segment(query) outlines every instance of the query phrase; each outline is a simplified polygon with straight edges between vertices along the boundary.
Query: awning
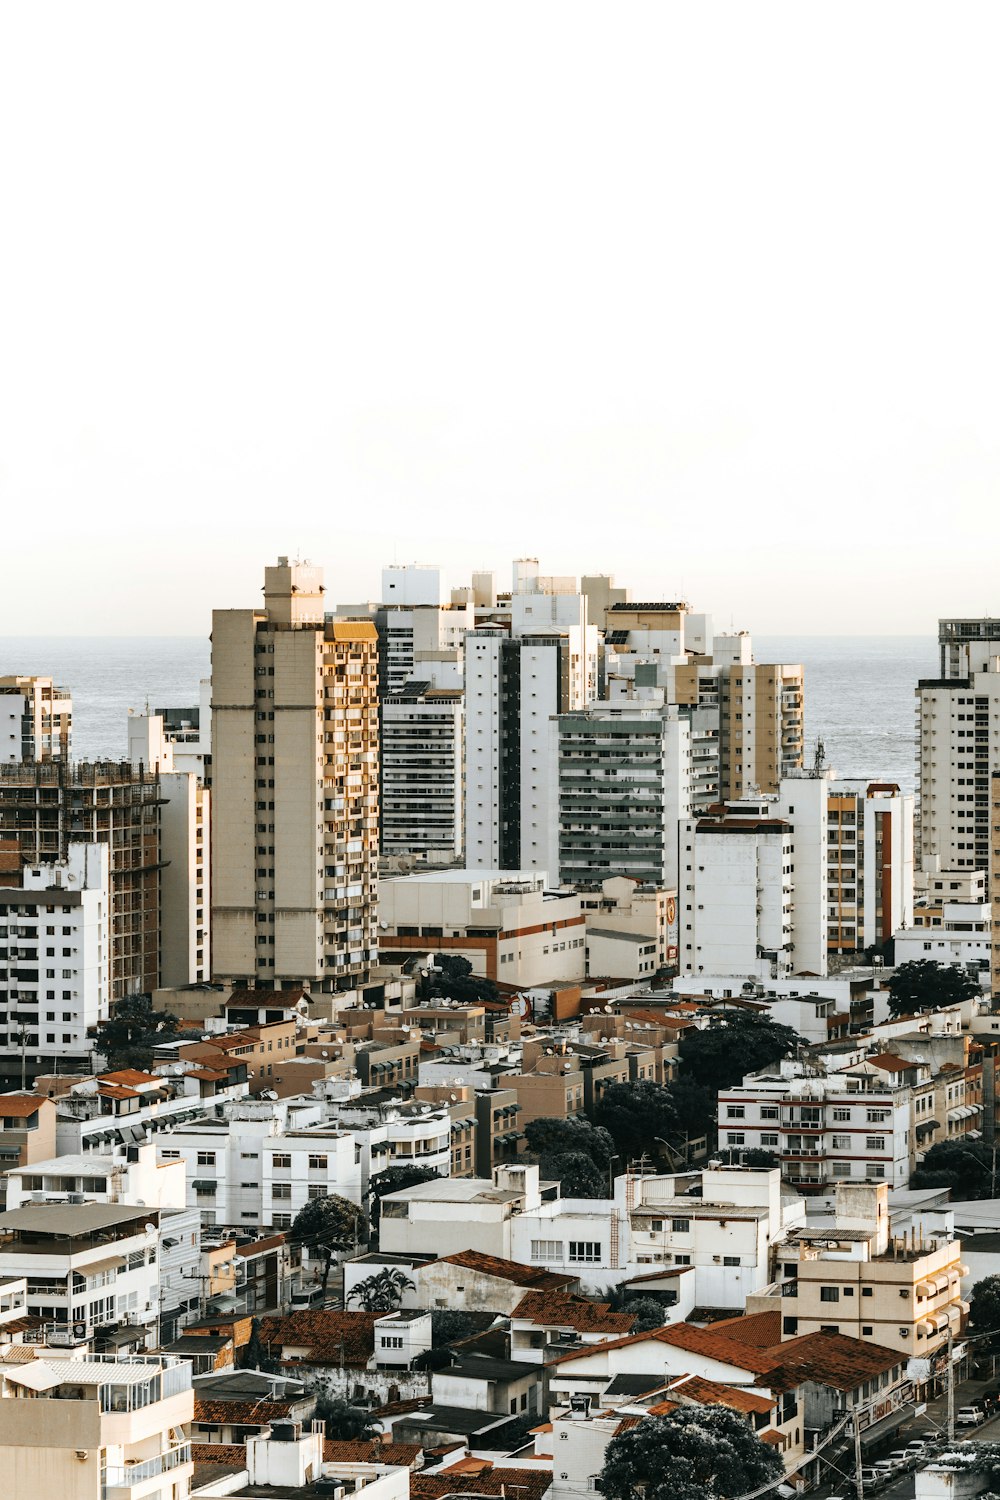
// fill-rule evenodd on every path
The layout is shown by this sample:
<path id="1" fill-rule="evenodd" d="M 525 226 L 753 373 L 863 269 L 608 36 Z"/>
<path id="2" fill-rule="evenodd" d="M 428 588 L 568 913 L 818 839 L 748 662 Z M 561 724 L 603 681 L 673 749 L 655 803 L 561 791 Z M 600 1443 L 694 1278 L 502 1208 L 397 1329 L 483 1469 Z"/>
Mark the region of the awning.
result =
<path id="1" fill-rule="evenodd" d="M 36 1391 L 52 1389 L 64 1382 L 66 1375 L 57 1372 L 43 1361 L 36 1360 L 32 1363 L 5 1370 L 4 1375 L 7 1381 Z"/>
<path id="2" fill-rule="evenodd" d="M 915 1414 L 915 1408 L 913 1403 L 905 1403 L 887 1416 L 864 1430 L 861 1434 L 861 1445 L 863 1449 L 876 1445 L 884 1438 L 894 1432 L 905 1422 L 910 1420 Z"/>
<path id="3" fill-rule="evenodd" d="M 935 1332 L 935 1324 L 933 1320 L 929 1319 L 918 1322 L 917 1327 L 917 1332 L 921 1333 L 925 1336 L 929 1335 Z"/>
<path id="4" fill-rule="evenodd" d="M 917 1296 L 924 1298 L 935 1295 L 935 1289 L 933 1283 L 925 1281 L 917 1284 L 916 1290 Z"/>
<path id="5" fill-rule="evenodd" d="M 965 1277 L 970 1274 L 970 1270 L 969 1266 L 965 1264 L 961 1264 L 957 1268 L 961 1276 Z"/>
<path id="6" fill-rule="evenodd" d="M 196 1192 L 215 1192 L 217 1186 L 214 1180 L 194 1180 L 192 1186 Z"/>
<path id="7" fill-rule="evenodd" d="M 950 1283 L 948 1275 L 938 1275 L 933 1278 L 933 1283 L 938 1294 L 948 1292 Z"/>
<path id="8" fill-rule="evenodd" d="M 125 1266 L 127 1262 L 126 1257 L 120 1255 L 107 1257 L 99 1261 L 91 1262 L 81 1266 L 73 1266 L 73 1275 L 88 1277 L 109 1270 Z"/>

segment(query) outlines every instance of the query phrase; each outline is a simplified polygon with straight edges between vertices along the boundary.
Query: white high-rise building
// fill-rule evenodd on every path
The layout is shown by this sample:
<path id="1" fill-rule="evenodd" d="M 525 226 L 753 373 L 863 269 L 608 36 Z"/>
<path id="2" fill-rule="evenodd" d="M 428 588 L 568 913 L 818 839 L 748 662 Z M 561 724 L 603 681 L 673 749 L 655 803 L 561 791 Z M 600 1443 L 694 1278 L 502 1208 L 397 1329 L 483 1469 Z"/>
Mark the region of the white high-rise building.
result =
<path id="1" fill-rule="evenodd" d="M 72 702 L 68 690 L 54 685 L 52 678 L 39 676 L 0 676 L 0 761 L 48 761 L 69 758 L 71 744 Z"/>
<path id="2" fill-rule="evenodd" d="M 65 860 L 24 867 L 22 885 L 0 887 L 0 1054 L 26 1058 L 32 1073 L 90 1062 L 93 1042 L 89 1034 L 108 1016 L 110 988 L 110 870 L 108 845 L 92 843 L 70 843 Z"/>
<path id="3" fill-rule="evenodd" d="M 128 743 L 130 764 L 159 772 L 160 801 L 160 984 L 169 987 L 202 982 L 211 978 L 210 924 L 211 900 L 210 871 L 210 794 L 195 771 L 176 769 L 177 745 L 165 726 L 162 714 L 130 714 L 128 720 Z"/>
<path id="4" fill-rule="evenodd" d="M 796 969 L 793 945 L 793 826 L 779 815 L 773 798 L 728 804 L 723 815 L 694 817 L 680 824 L 678 894 L 678 949 L 681 974 L 729 974 L 760 978 L 779 977 Z"/>
<path id="5" fill-rule="evenodd" d="M 921 680 L 917 687 L 920 806 L 920 865 L 923 872 L 990 870 L 990 775 L 1000 763 L 1000 654 L 988 656 L 982 667 L 968 675 Z"/>

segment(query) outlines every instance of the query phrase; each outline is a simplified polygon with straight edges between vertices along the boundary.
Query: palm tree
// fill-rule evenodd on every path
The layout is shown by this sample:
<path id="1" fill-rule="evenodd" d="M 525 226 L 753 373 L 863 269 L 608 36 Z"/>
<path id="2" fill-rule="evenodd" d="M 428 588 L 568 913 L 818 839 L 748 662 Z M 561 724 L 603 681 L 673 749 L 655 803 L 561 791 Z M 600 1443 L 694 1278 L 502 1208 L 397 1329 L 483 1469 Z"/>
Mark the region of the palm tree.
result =
<path id="1" fill-rule="evenodd" d="M 406 1291 L 415 1290 L 415 1283 L 398 1268 L 383 1270 L 356 1284 L 346 1299 L 348 1304 L 353 1300 L 357 1300 L 363 1310 L 373 1312 L 386 1312 L 395 1310 L 400 1306 Z"/>

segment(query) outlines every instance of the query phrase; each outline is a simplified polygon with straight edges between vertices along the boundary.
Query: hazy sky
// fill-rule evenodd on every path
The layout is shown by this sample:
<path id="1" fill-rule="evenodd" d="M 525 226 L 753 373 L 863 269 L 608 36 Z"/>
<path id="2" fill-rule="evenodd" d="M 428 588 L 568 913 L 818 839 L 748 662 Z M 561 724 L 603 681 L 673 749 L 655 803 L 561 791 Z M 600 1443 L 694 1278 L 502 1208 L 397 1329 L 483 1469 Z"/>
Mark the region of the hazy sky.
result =
<path id="1" fill-rule="evenodd" d="M 0 41 L 0 633 L 202 632 L 212 607 L 255 603 L 265 561 L 296 551 L 324 564 L 332 600 L 374 596 L 383 561 L 440 561 L 452 581 L 531 552 L 549 572 L 611 571 L 639 597 L 677 597 L 760 632 L 931 631 L 938 613 L 1000 613 L 1000 211 L 998 197 L 1000 14 L 994 4 L 545 3 L 149 3 L 5 5 Z"/>

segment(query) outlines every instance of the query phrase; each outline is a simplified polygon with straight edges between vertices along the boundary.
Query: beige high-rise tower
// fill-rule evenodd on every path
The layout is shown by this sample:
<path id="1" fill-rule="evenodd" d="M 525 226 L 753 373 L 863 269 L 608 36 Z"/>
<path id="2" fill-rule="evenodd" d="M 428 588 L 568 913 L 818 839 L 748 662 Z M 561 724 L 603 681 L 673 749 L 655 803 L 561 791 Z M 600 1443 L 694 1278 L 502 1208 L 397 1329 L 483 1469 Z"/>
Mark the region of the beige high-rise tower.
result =
<path id="1" fill-rule="evenodd" d="M 264 610 L 222 610 L 212 613 L 212 958 L 215 977 L 261 988 L 342 990 L 365 981 L 375 960 L 378 834 L 378 678 L 376 629 L 370 622 L 324 620 L 322 569 L 283 558 L 265 570 Z"/>

